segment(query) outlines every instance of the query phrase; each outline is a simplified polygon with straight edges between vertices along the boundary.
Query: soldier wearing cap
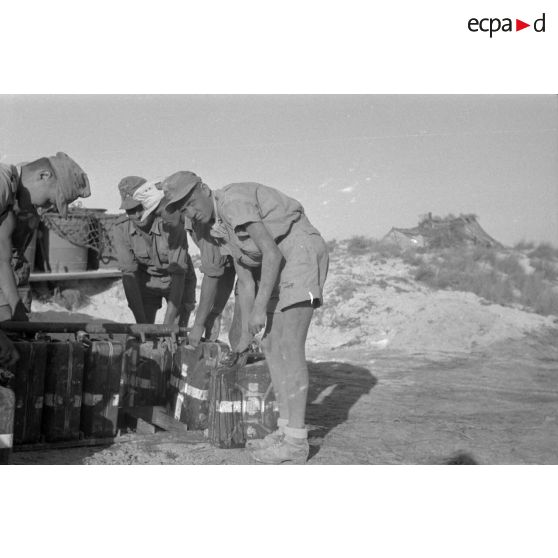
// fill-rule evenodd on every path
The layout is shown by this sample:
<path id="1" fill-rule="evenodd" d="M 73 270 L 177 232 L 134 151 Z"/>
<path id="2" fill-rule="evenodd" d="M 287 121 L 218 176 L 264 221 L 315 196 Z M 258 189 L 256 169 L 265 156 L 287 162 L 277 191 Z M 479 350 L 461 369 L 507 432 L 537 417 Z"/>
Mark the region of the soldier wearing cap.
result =
<path id="1" fill-rule="evenodd" d="M 206 225 L 196 220 L 191 219 L 177 211 L 164 211 L 165 220 L 176 223 L 181 221 L 200 251 L 201 263 L 200 271 L 203 275 L 200 299 L 193 324 L 188 336 L 189 344 L 197 348 L 202 336 L 208 339 L 217 339 L 220 330 L 221 316 L 233 288 L 235 277 L 235 271 L 232 259 L 229 255 L 223 253 L 209 235 Z M 237 308 L 235 304 L 235 314 L 229 336 L 231 346 L 236 347 L 240 339 L 240 328 L 237 324 Z M 201 182 L 200 178 L 193 173 L 185 173 L 185 188 L 192 187 Z"/>
<path id="2" fill-rule="evenodd" d="M 319 232 L 311 225 L 300 203 L 277 190 L 257 183 L 235 183 L 213 191 L 194 173 L 181 171 L 166 178 L 161 185 L 168 202 L 167 213 L 179 212 L 204 228 L 205 241 L 219 247 L 221 253 L 232 257 L 238 278 L 238 297 L 241 307 L 242 335 L 236 350 L 241 351 L 247 347 L 255 334 L 265 328 L 262 343 L 279 407 L 279 429 L 262 440 L 254 440 L 248 447 L 256 461 L 267 463 L 302 463 L 307 460 L 309 449 L 305 424 L 305 414 L 308 385 L 308 373 L 305 356 L 305 342 L 314 309 L 321 306 L 328 265 L 327 247 Z M 203 282 L 200 307 L 204 305 L 204 296 L 215 296 L 210 292 L 204 295 Z"/>
<path id="3" fill-rule="evenodd" d="M 164 221 L 161 215 L 166 204 L 163 192 L 156 187 L 155 182 L 149 182 L 143 177 L 129 176 L 122 179 L 118 186 L 122 201 L 121 208 L 126 211 L 128 218 L 118 227 L 115 237 L 116 250 L 119 266 L 123 273 L 123 283 L 126 296 L 137 323 L 154 323 L 157 310 L 161 307 L 163 297 L 167 302 L 167 308 L 163 323 L 172 324 L 178 319 L 179 325 L 186 327 L 195 304 L 196 275 L 188 251 L 187 235 L 182 224 Z"/>
<path id="4" fill-rule="evenodd" d="M 88 178 L 79 165 L 65 153 L 59 152 L 54 156 L 44 157 L 29 163 L 18 165 L 0 164 L 0 320 L 27 320 L 31 302 L 28 288 L 29 266 L 24 257 L 24 253 L 39 223 L 37 208 L 55 207 L 62 216 L 66 217 L 68 204 L 80 197 L 86 198 L 91 195 Z M 27 294 L 25 301 L 20 297 L 23 293 Z"/>

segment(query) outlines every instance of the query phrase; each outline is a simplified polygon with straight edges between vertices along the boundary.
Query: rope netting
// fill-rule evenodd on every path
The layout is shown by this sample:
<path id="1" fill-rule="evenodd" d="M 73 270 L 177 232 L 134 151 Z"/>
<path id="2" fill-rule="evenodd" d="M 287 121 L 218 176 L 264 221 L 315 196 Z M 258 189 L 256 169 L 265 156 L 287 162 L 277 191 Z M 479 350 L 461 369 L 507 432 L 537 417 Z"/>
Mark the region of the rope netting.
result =
<path id="1" fill-rule="evenodd" d="M 41 216 L 46 227 L 60 237 L 74 245 L 91 249 L 98 253 L 100 259 L 110 259 L 114 254 L 114 236 L 115 228 L 122 220 L 122 215 L 108 215 L 91 212 L 69 212 L 66 219 L 55 213 L 46 213 Z"/>

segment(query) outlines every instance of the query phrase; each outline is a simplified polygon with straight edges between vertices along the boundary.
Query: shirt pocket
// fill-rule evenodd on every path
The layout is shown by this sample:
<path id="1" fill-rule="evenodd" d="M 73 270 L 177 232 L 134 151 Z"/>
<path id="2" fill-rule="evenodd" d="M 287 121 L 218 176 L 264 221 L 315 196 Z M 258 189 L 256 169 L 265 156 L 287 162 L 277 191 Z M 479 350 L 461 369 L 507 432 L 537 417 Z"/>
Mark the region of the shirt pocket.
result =
<path id="1" fill-rule="evenodd" d="M 150 260 L 150 258 L 148 250 L 143 239 L 134 239 L 133 245 L 132 247 L 135 258 L 143 263 L 148 263 Z"/>

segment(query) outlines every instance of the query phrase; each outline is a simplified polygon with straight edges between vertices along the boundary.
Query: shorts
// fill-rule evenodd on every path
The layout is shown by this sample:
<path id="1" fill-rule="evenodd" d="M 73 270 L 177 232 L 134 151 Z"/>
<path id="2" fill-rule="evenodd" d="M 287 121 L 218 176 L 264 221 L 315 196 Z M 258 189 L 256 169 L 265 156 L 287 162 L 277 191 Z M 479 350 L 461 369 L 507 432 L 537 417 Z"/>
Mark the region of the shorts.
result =
<path id="1" fill-rule="evenodd" d="M 328 251 L 325 242 L 318 231 L 311 224 L 304 214 L 300 219 L 294 223 L 288 235 L 278 242 L 278 246 L 284 258 L 280 270 L 277 282 L 272 292 L 267 311 L 271 313 L 280 311 L 295 304 L 308 301 L 315 309 L 323 304 L 323 289 L 327 275 L 329 263 Z"/>

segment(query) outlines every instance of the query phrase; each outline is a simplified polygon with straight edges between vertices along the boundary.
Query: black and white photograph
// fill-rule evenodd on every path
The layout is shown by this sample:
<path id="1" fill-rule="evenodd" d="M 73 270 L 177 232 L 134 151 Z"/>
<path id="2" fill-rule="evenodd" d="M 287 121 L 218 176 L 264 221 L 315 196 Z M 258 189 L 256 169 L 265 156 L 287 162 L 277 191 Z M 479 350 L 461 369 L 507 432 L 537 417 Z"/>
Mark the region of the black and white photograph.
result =
<path id="1" fill-rule="evenodd" d="M 516 0 L 396 2 L 284 0 L 280 3 L 172 0 L 22 1 L 2 4 L 0 104 L 0 465 L 0 514 L 4 554 L 75 556 L 245 555 L 256 552 L 271 556 L 553 556 L 558 445 L 558 74 L 553 70 L 558 45 L 553 4 Z"/>
<path id="2" fill-rule="evenodd" d="M 556 464 L 556 380 L 558 305 L 558 95 L 263 95 L 1 96 L 4 259 L 0 310 L 4 335 L 3 439 L 14 444 L 2 449 L 13 464 Z"/>

